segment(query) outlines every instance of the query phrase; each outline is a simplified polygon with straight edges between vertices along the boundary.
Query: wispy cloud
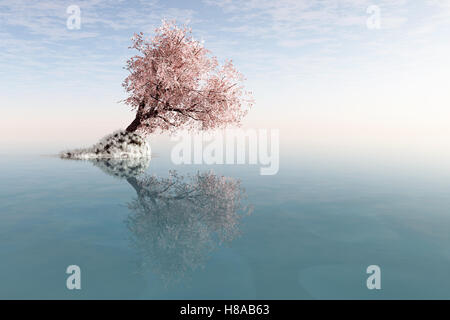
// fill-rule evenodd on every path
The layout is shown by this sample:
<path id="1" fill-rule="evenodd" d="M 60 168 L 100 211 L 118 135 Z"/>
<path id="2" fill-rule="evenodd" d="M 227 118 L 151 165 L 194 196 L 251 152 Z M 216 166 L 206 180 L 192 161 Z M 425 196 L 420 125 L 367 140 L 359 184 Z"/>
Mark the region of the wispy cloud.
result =
<path id="1" fill-rule="evenodd" d="M 92 81 L 103 81 L 109 77 L 116 81 L 123 72 L 122 67 L 129 53 L 127 49 L 133 32 L 150 32 L 159 24 L 162 18 L 175 19 L 180 21 L 195 20 L 195 10 L 167 7 L 156 1 L 93 0 L 61 1 L 42 0 L 38 1 L 16 0 L 0 0 L 0 28 L 1 32 L 0 53 L 0 72 L 4 74 L 3 79 L 7 85 L 15 87 L 14 83 L 19 83 L 23 86 L 41 81 L 58 83 L 62 80 L 79 85 L 84 84 L 89 87 L 91 81 L 84 76 L 90 73 Z M 71 5 L 77 5 L 81 11 L 80 29 L 69 30 L 66 25 L 69 14 L 66 9 Z"/>
<path id="2" fill-rule="evenodd" d="M 249 1 L 239 0 L 204 0 L 205 5 L 221 9 L 227 21 L 221 28 L 226 34 L 233 34 L 241 40 L 250 44 L 240 51 L 241 56 L 246 54 L 253 66 L 259 65 L 261 71 L 269 65 L 273 67 L 269 74 L 265 73 L 271 78 L 274 74 L 295 75 L 320 74 L 324 72 L 331 74 L 354 72 L 356 66 L 367 67 L 372 65 L 382 57 L 392 66 L 401 65 L 407 52 L 411 55 L 415 54 L 412 48 L 419 43 L 423 46 L 432 46 L 437 44 L 424 33 L 434 33 L 448 24 L 450 16 L 449 0 L 431 0 L 427 2 L 420 2 L 408 0 L 281 0 L 277 1 L 263 0 L 253 0 Z M 368 30 L 367 21 L 371 14 L 367 9 L 374 5 L 379 9 L 380 30 Z M 257 54 L 262 48 L 270 56 Z"/>
<path id="3" fill-rule="evenodd" d="M 320 33 L 345 33 L 344 28 L 355 27 L 362 29 L 366 27 L 367 14 L 366 9 L 375 2 L 368 0 L 328 0 L 314 1 L 308 0 L 252 1 L 230 0 L 225 1 L 215 0 L 203 0 L 207 5 L 218 6 L 229 16 L 229 21 L 237 27 L 226 29 L 231 31 L 247 33 L 251 36 L 256 36 L 280 39 L 303 37 L 308 34 L 313 35 Z M 402 9 L 407 5 L 408 0 L 380 0 L 375 3 L 384 9 L 383 18 L 386 23 L 384 28 L 394 28 L 399 26 L 407 20 L 403 15 Z"/>
<path id="4" fill-rule="evenodd" d="M 431 36 L 449 27 L 450 0 L 429 0 L 422 2 L 407 0 L 246 0 L 205 0 L 201 3 L 177 5 L 158 1 L 134 0 L 72 0 L 54 1 L 0 0 L 0 27 L 2 40 L 0 44 L 0 72 L 8 76 L 10 85 L 13 79 L 22 82 L 26 79 L 41 80 L 55 79 L 67 81 L 78 78 L 89 85 L 84 75 L 91 74 L 90 81 L 110 79 L 117 82 L 123 74 L 122 66 L 130 53 L 127 48 L 132 34 L 141 31 L 149 33 L 159 24 L 162 18 L 172 18 L 182 22 L 190 20 L 196 34 L 205 39 L 208 47 L 221 57 L 232 57 L 249 74 L 260 77 L 286 76 L 346 72 L 355 70 L 348 65 L 370 66 L 373 60 L 382 57 L 388 61 L 395 58 L 404 59 L 406 52 L 411 52 L 412 45 L 424 47 L 434 45 L 437 40 Z M 69 30 L 66 26 L 67 6 L 77 4 L 81 10 L 81 29 Z M 366 8 L 375 4 L 380 8 L 381 30 L 368 30 L 366 23 L 369 15 Z"/>

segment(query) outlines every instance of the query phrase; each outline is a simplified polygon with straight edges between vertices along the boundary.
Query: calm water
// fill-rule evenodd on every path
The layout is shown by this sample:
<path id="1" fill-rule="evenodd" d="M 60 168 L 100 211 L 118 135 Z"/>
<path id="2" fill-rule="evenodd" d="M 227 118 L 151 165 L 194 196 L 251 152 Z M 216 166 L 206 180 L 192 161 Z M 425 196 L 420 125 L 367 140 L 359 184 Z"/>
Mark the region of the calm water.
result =
<path id="1" fill-rule="evenodd" d="M 140 163 L 98 163 L 62 160 L 54 157 L 34 156 L 3 156 L 0 161 L 0 298 L 55 298 L 70 299 L 85 298 L 118 299 L 274 299 L 359 298 L 366 299 L 389 298 L 450 298 L 450 177 L 433 166 L 407 169 L 356 160 L 352 163 L 334 162 L 332 158 L 314 159 L 292 158 L 281 161 L 279 175 L 262 177 L 257 166 L 174 166 L 168 157 L 155 157 L 148 165 Z M 373 264 L 381 266 L 381 290 L 368 290 L 366 286 L 366 267 Z M 80 265 L 82 290 L 66 289 L 66 268 L 70 265 Z"/>

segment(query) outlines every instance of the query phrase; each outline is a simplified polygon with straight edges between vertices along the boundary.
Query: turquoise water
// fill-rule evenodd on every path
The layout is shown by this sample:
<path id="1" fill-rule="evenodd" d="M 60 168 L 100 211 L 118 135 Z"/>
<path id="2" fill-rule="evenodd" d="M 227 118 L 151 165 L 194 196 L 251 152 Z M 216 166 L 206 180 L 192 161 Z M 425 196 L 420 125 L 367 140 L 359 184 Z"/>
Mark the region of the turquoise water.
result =
<path id="1" fill-rule="evenodd" d="M 352 163 L 334 162 L 332 158 L 313 159 L 293 158 L 280 163 L 280 172 L 273 176 L 260 176 L 258 166 L 231 165 L 215 166 L 174 166 L 168 157 L 156 157 L 151 160 L 145 174 L 131 164 L 60 160 L 56 157 L 34 156 L 4 156 L 0 161 L 0 298 L 68 299 L 313 299 L 450 298 L 450 176 L 432 167 L 403 169 L 356 160 Z M 77 264 L 81 269 L 81 290 L 67 290 L 66 285 L 66 267 Z M 381 290 L 368 290 L 366 269 L 370 264 L 381 267 Z M 175 176 L 169 174 L 169 170 L 176 170 Z"/>

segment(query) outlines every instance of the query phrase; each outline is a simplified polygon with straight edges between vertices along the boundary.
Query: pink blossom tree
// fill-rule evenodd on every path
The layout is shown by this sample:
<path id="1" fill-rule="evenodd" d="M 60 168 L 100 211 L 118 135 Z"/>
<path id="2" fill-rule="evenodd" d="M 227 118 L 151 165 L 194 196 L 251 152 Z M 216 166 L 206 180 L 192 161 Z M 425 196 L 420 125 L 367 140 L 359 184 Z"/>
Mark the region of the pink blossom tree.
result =
<path id="1" fill-rule="evenodd" d="M 203 44 L 192 37 L 191 29 L 186 27 L 179 27 L 173 22 L 163 21 L 162 27 L 156 29 L 156 35 L 150 40 L 144 39 L 143 33 L 135 34 L 131 48 L 135 49 L 140 53 L 128 60 L 126 69 L 130 72 L 129 76 L 124 80 L 123 85 L 129 95 L 125 102 L 136 111 L 136 117 L 125 131 L 134 132 L 151 133 L 157 130 L 198 129 L 203 130 L 224 127 L 231 124 L 239 125 L 241 120 L 253 103 L 250 92 L 245 91 L 242 85 L 244 78 L 235 68 L 230 60 L 220 66 L 216 57 L 210 55 L 210 51 L 204 48 Z"/>

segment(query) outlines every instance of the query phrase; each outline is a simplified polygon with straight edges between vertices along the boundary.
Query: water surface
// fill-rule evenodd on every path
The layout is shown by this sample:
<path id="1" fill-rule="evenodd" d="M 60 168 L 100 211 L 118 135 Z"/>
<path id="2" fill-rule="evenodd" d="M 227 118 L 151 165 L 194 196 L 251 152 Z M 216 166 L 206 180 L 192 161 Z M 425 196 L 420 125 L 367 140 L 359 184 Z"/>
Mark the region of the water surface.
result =
<path id="1" fill-rule="evenodd" d="M 17 299 L 94 299 L 335 299 L 450 298 L 450 183 L 449 176 L 432 167 L 406 170 L 373 165 L 357 160 L 352 163 L 335 162 L 331 159 L 286 159 L 280 163 L 280 172 L 273 176 L 260 176 L 258 166 L 243 165 L 203 166 L 176 166 L 165 156 L 153 158 L 148 167 L 123 163 L 98 163 L 62 160 L 55 157 L 33 156 L 3 156 L 0 161 L 0 298 Z M 70 265 L 79 265 L 82 273 L 82 290 L 66 289 L 66 268 Z M 368 290 L 366 268 L 370 265 L 380 265 L 382 273 L 382 290 Z"/>

